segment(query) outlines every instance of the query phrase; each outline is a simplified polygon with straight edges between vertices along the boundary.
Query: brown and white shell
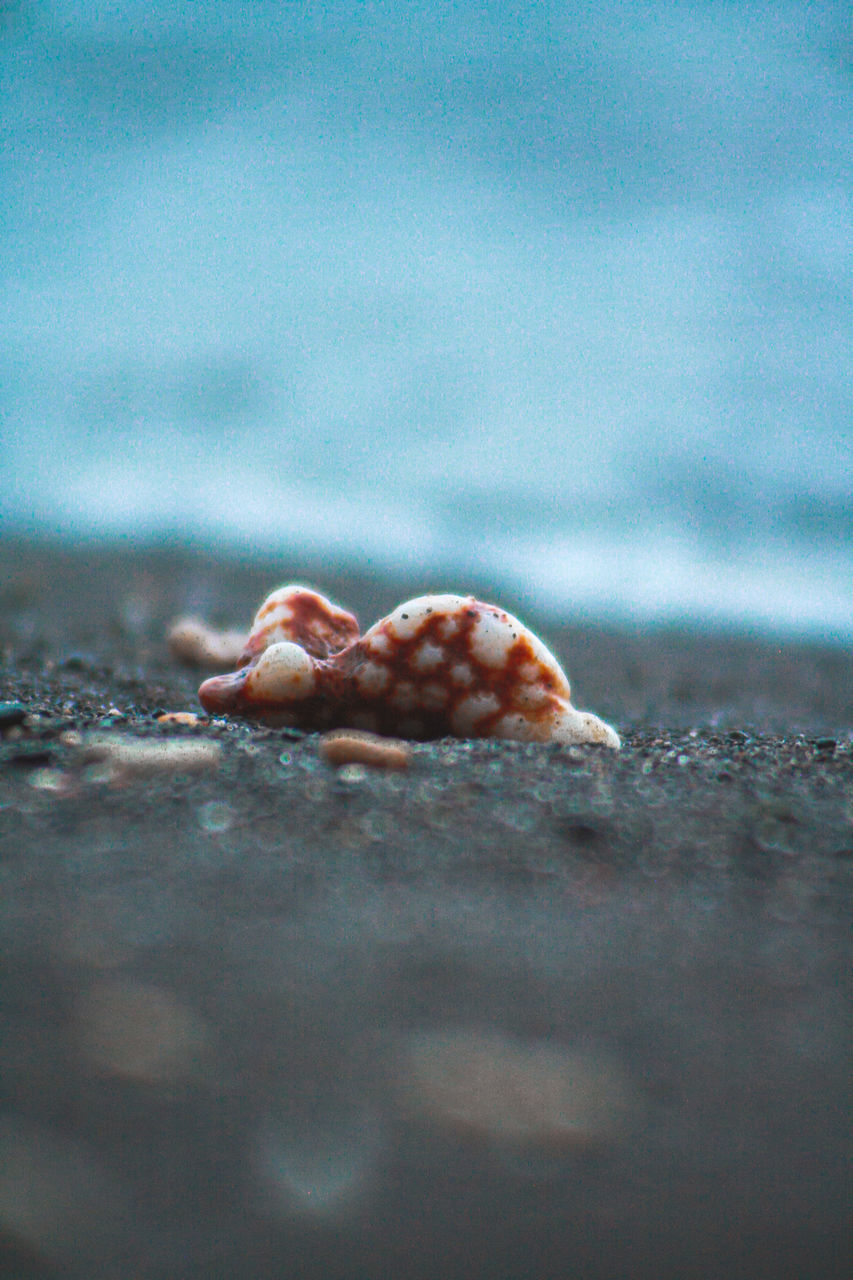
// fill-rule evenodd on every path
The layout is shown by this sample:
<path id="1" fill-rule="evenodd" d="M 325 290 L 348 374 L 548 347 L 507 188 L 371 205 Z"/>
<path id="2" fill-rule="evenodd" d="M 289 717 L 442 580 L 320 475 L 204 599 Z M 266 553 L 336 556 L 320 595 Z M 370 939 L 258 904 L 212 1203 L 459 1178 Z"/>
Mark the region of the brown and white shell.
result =
<path id="1" fill-rule="evenodd" d="M 421 596 L 403 604 L 360 636 L 356 619 L 307 587 L 287 587 L 273 593 L 259 611 L 237 671 L 204 681 L 198 693 L 205 710 L 215 714 L 235 714 L 311 730 L 348 727 L 416 739 L 494 737 L 527 741 L 600 744 L 616 748 L 621 744 L 615 730 L 590 713 L 577 711 L 571 704 L 569 681 L 553 654 L 528 628 L 506 611 L 471 597 L 446 594 Z"/>

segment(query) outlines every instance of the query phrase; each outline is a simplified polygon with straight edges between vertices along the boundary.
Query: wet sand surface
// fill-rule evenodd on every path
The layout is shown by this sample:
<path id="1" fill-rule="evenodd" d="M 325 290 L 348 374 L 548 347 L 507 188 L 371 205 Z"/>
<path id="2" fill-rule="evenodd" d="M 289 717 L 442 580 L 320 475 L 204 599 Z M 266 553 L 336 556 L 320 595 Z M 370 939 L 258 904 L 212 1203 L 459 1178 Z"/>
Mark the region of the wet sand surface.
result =
<path id="1" fill-rule="evenodd" d="M 674 630 L 542 626 L 520 600 L 497 600 L 543 632 L 571 675 L 576 700 L 620 729 L 623 751 L 448 740 L 414 745 L 408 770 L 333 769 L 320 758 L 317 737 L 222 720 L 185 725 L 157 721 L 163 711 L 200 711 L 195 692 L 203 674 L 174 662 L 163 640 L 169 621 L 184 613 L 246 627 L 263 595 L 286 580 L 309 580 L 370 623 L 410 594 L 438 588 L 495 596 L 486 583 L 397 582 L 286 557 L 262 562 L 193 551 L 6 545 L 0 553 L 0 805 L 4 1034 L 0 1158 L 0 1273 L 11 1277 L 546 1276 L 846 1277 L 850 1272 L 850 888 L 853 863 L 853 659 L 839 649 Z"/>

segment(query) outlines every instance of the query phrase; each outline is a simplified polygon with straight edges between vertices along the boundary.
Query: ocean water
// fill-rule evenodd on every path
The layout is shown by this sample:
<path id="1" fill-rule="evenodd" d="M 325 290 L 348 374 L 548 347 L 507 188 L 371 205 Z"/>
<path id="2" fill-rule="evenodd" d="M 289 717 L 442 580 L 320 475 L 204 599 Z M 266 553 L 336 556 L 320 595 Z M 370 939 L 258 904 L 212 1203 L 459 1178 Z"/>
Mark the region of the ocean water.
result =
<path id="1" fill-rule="evenodd" d="M 687 621 L 853 640 L 853 23 L 849 3 L 598 0 L 594 3 L 313 2 L 124 0 L 104 7 L 71 0 L 20 0 L 1 9 L 2 175 L 0 183 L 0 527 L 8 533 L 189 537 L 219 544 L 305 550 L 411 572 L 460 590 L 476 576 L 563 617 Z"/>

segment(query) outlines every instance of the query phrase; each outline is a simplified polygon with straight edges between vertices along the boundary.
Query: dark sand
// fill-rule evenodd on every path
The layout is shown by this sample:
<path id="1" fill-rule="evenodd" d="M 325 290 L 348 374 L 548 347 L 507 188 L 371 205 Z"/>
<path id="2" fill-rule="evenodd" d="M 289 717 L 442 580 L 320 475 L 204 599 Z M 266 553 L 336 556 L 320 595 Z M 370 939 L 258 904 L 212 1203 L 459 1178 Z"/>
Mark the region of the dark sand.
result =
<path id="1" fill-rule="evenodd" d="M 263 594 L 288 579 L 310 580 L 370 621 L 416 590 L 469 589 L 494 597 L 487 583 L 398 583 L 291 559 L 260 563 L 175 551 L 68 551 L 8 544 L 0 552 L 0 698 L 24 703 L 28 719 L 0 736 L 4 1044 L 0 1152 L 0 1273 L 5 1277 L 166 1278 L 247 1277 L 846 1277 L 852 1273 L 850 1194 L 850 889 L 853 860 L 853 660 L 840 650 L 675 631 L 543 627 L 572 678 L 577 703 L 615 723 L 626 739 L 623 752 L 445 741 L 416 746 L 409 772 L 339 775 L 318 760 L 316 738 L 225 722 L 184 729 L 156 724 L 156 712 L 195 709 L 199 675 L 171 662 L 162 639 L 169 619 L 187 612 L 246 627 Z M 200 771 L 119 776 L 89 754 L 94 733 L 220 743 L 221 757 Z M 522 600 L 498 599 L 537 626 Z"/>

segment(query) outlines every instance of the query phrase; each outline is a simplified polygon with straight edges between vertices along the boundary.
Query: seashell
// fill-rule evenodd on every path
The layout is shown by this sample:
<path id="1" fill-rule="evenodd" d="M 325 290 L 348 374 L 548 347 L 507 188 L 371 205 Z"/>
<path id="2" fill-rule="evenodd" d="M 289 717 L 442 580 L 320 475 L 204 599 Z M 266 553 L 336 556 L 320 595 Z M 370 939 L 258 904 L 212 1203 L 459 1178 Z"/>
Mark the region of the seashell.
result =
<path id="1" fill-rule="evenodd" d="M 260 608 L 236 672 L 207 679 L 198 690 L 201 703 L 209 713 L 250 716 L 268 723 L 317 730 L 339 727 L 424 740 L 447 736 L 466 738 L 494 737 L 532 742 L 593 743 L 619 748 L 617 732 L 591 713 L 577 711 L 571 704 L 569 682 L 557 660 L 540 639 L 511 614 L 467 595 L 426 595 L 404 603 L 360 637 L 356 619 L 306 587 L 287 587 L 273 593 Z"/>

